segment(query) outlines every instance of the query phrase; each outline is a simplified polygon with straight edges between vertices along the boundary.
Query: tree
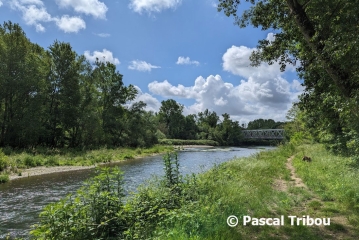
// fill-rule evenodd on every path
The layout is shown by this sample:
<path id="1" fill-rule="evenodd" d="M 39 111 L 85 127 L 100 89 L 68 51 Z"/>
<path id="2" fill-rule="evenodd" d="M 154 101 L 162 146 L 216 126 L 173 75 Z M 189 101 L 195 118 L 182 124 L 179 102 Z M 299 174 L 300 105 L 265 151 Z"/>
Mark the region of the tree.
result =
<path id="1" fill-rule="evenodd" d="M 161 102 L 161 106 L 158 114 L 159 118 L 159 121 L 165 124 L 166 128 L 166 134 L 168 138 L 181 138 L 182 133 L 183 129 L 184 117 L 182 113 L 183 111 L 183 105 L 179 104 L 174 100 L 173 99 L 169 99 Z"/>
<path id="2" fill-rule="evenodd" d="M 321 79 L 331 86 L 335 86 L 342 96 L 348 97 L 352 96 L 354 90 L 358 88 L 359 84 L 358 77 L 358 67 L 359 61 L 356 55 L 359 49 L 356 37 L 359 31 L 356 25 L 356 19 L 358 18 L 359 6 L 355 1 L 325 0 L 288 0 L 284 1 L 280 0 L 245 0 L 254 5 L 249 9 L 244 11 L 240 18 L 237 14 L 237 9 L 241 1 L 239 0 L 219 0 L 218 11 L 223 10 L 227 16 L 233 15 L 236 19 L 236 23 L 241 27 L 245 27 L 251 24 L 255 27 L 262 26 L 262 30 L 266 30 L 271 29 L 276 31 L 275 41 L 261 40 L 257 51 L 253 53 L 252 60 L 254 65 L 258 65 L 263 61 L 271 63 L 274 61 L 279 61 L 283 70 L 288 63 L 294 64 L 297 61 L 301 61 L 297 68 L 299 72 L 305 71 L 308 67 L 323 69 L 327 76 L 326 80 Z"/>
<path id="3" fill-rule="evenodd" d="M 95 68 L 92 74 L 98 91 L 99 110 L 101 117 L 101 123 L 103 131 L 105 135 L 105 143 L 115 146 L 119 146 L 125 144 L 122 138 L 125 131 L 125 115 L 126 110 L 123 105 L 127 102 L 132 100 L 136 97 L 137 91 L 132 84 L 127 87 L 123 85 L 122 76 L 117 70 L 116 72 L 116 66 L 109 62 L 104 63 L 97 60 L 95 64 Z"/>
<path id="4" fill-rule="evenodd" d="M 0 129 L 0 146 L 8 145 L 13 146 L 17 146 L 36 145 L 43 130 L 41 120 L 43 116 L 43 101 L 45 82 L 47 56 L 43 49 L 37 45 L 30 42 L 19 25 L 11 22 L 5 22 L 0 28 Z"/>
<path id="5" fill-rule="evenodd" d="M 257 49 L 251 56 L 252 64 L 256 66 L 263 62 L 274 63 L 279 62 L 283 71 L 287 64 L 295 65 L 299 75 L 304 81 L 305 91 L 300 98 L 299 107 L 306 116 L 305 120 L 308 128 L 317 133 L 318 139 L 326 142 L 331 149 L 341 153 L 349 151 L 353 154 L 359 153 L 359 111 L 358 107 L 359 95 L 359 59 L 357 55 L 359 49 L 357 20 L 359 16 L 359 6 L 356 1 L 326 0 L 249 0 L 253 7 L 246 9 L 240 17 L 237 12 L 241 0 L 219 0 L 218 11 L 224 10 L 227 16 L 233 15 L 239 27 L 245 27 L 251 24 L 255 27 L 261 26 L 263 30 L 271 30 L 276 33 L 274 41 L 260 40 Z"/>
<path id="6" fill-rule="evenodd" d="M 219 116 L 214 111 L 212 112 L 207 109 L 203 112 L 199 112 L 198 115 L 198 119 L 199 137 L 201 139 L 210 140 L 214 140 L 219 142 L 223 141 L 220 139 L 220 135 L 216 129 L 217 125 L 219 121 Z"/>
<path id="7" fill-rule="evenodd" d="M 49 47 L 49 53 L 51 57 L 51 63 L 49 75 L 49 114 L 50 116 L 48 125 L 49 131 L 50 144 L 53 146 L 64 146 L 67 141 L 71 147 L 75 146 L 77 142 L 79 126 L 79 110 L 81 98 L 80 93 L 80 85 L 79 85 L 81 65 L 84 60 L 84 58 L 76 54 L 69 43 L 65 43 L 56 41 Z"/>

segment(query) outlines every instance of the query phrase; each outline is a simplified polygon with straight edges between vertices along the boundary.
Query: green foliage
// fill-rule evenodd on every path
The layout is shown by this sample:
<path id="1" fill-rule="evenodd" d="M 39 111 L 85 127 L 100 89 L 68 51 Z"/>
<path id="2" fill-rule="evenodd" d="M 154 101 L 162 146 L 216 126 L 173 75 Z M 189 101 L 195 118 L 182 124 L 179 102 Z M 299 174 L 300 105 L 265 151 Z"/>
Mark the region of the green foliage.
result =
<path id="1" fill-rule="evenodd" d="M 163 220 L 167 217 L 171 210 L 179 208 L 196 199 L 196 194 L 194 177 L 183 180 L 179 172 L 179 166 L 177 155 L 168 153 L 164 158 L 165 173 L 165 177 L 151 185 L 142 188 L 124 204 L 124 199 L 122 175 L 118 168 L 111 169 L 107 168 L 101 169 L 99 175 L 87 181 L 83 187 L 77 191 L 76 195 L 70 195 L 58 202 L 46 206 L 40 216 L 40 223 L 31 231 L 31 235 L 37 239 L 146 239 L 154 234 L 154 228 Z"/>
<path id="2" fill-rule="evenodd" d="M 3 183 L 5 183 L 9 181 L 9 175 L 5 174 L 0 174 L 0 184 Z"/>
<path id="3" fill-rule="evenodd" d="M 8 157 L 3 153 L 2 149 L 0 149 L 0 172 L 6 169 L 9 165 Z"/>
<path id="4" fill-rule="evenodd" d="M 277 122 L 272 119 L 255 119 L 257 120 L 250 121 L 248 124 L 247 128 L 248 130 L 255 129 L 275 129 L 280 128 L 283 123 L 281 122 Z"/>
<path id="5" fill-rule="evenodd" d="M 302 118 L 305 122 L 309 133 L 316 139 L 326 144 L 327 148 L 338 154 L 356 156 L 359 152 L 359 111 L 358 107 L 359 99 L 359 60 L 356 55 L 359 50 L 359 43 L 356 38 L 359 33 L 356 22 L 351 20 L 356 18 L 359 8 L 355 1 L 351 1 L 344 4 L 339 0 L 309 1 L 268 1 L 264 0 L 254 1 L 246 1 L 251 3 L 251 7 L 239 13 L 240 0 L 219 0 L 218 10 L 223 11 L 228 16 L 234 16 L 236 24 L 243 28 L 250 25 L 275 32 L 275 40 L 271 41 L 266 39 L 260 40 L 256 50 L 250 57 L 253 66 L 259 66 L 263 61 L 272 64 L 278 61 L 283 71 L 287 65 L 295 66 L 300 78 L 303 79 L 304 92 L 300 97 L 299 107 L 302 111 Z"/>
<path id="6" fill-rule="evenodd" d="M 0 28 L 0 130 L 0 146 L 7 146 L 17 148 L 32 148 L 39 145 L 47 147 L 94 148 L 101 146 L 111 146 L 148 147 L 157 143 L 156 132 L 157 123 L 154 114 L 144 111 L 146 104 L 142 102 L 125 104 L 135 99 L 137 91 L 133 85 L 124 86 L 121 74 L 117 71 L 114 64 L 97 60 L 93 66 L 82 56 L 73 51 L 70 43 L 55 41 L 47 51 L 36 44 L 31 43 L 19 25 L 6 21 Z M 29 159 L 29 165 L 34 165 Z"/>
<path id="7" fill-rule="evenodd" d="M 31 235 L 39 239 L 109 239 L 122 238 L 123 230 L 127 225 L 122 214 L 123 208 L 123 204 L 122 199 L 124 195 L 122 187 L 122 174 L 119 169 L 115 168 L 111 169 L 105 168 L 101 170 L 99 175 L 87 181 L 84 187 L 77 191 L 75 196 L 69 195 L 64 199 L 57 203 L 51 204 L 46 206 L 40 216 L 40 224 L 37 225 L 35 230 L 31 231 Z"/>

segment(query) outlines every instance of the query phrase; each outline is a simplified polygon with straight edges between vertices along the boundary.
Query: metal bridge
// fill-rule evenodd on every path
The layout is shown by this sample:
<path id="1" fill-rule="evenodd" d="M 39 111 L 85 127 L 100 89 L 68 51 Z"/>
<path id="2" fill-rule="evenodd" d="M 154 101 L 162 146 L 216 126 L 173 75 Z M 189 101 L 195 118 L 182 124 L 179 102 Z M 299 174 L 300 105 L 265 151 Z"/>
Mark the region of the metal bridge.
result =
<path id="1" fill-rule="evenodd" d="M 260 129 L 256 130 L 242 130 L 245 139 L 284 139 L 285 132 L 284 129 Z"/>

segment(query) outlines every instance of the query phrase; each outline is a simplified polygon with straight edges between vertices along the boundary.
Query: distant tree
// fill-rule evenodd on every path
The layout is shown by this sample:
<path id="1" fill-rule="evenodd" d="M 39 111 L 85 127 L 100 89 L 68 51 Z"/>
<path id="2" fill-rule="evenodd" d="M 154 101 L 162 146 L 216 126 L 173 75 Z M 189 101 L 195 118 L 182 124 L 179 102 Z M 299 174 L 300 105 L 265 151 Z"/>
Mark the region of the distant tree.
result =
<path id="1" fill-rule="evenodd" d="M 159 120 L 159 122 L 161 122 L 165 124 L 166 128 L 166 134 L 168 138 L 181 138 L 182 134 L 184 128 L 185 118 L 182 113 L 183 111 L 183 106 L 172 99 L 168 99 L 170 100 L 163 101 L 161 102 L 161 106 L 158 114 Z"/>
<path id="2" fill-rule="evenodd" d="M 272 119 L 256 119 L 254 120 L 249 122 L 248 125 L 247 129 L 249 130 L 252 129 L 275 129 L 279 127 L 284 123 L 282 122 L 277 122 Z"/>

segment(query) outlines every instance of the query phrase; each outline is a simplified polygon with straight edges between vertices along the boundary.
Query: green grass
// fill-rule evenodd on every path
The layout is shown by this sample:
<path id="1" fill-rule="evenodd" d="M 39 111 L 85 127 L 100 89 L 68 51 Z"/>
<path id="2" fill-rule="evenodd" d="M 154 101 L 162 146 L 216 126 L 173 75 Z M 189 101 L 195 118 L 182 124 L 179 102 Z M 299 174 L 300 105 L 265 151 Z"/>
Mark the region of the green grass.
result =
<path id="1" fill-rule="evenodd" d="M 274 151 L 262 152 L 249 158 L 237 159 L 218 166 L 198 177 L 199 201 L 189 204 L 173 212 L 172 218 L 156 230 L 157 236 L 153 239 L 290 239 L 336 239 L 336 233 L 344 234 L 344 239 L 359 239 L 357 218 L 359 214 L 355 209 L 358 203 L 355 197 L 359 195 L 358 169 L 352 169 L 353 162 L 347 158 L 341 158 L 328 154 L 321 145 L 302 146 L 297 149 L 292 145 L 287 145 Z M 314 218 L 334 217 L 340 215 L 351 219 L 347 225 L 332 222 L 331 226 L 325 228 L 302 226 L 291 226 L 288 218 L 290 214 L 296 216 L 309 215 Z M 292 186 L 286 191 L 278 191 L 273 188 L 274 179 L 290 180 L 290 173 L 285 164 L 288 157 L 295 153 L 294 165 L 298 168 L 298 173 L 312 191 Z M 278 217 L 284 214 L 286 222 L 284 226 L 277 227 L 269 226 L 243 226 L 243 219 L 245 215 L 258 218 Z M 233 228 L 226 225 L 226 218 L 231 215 L 236 215 L 239 219 L 239 225 Z M 306 148 L 305 155 L 311 156 L 313 160 L 310 164 L 301 161 L 302 148 Z M 317 195 L 322 198 L 318 200 L 313 195 Z M 291 181 L 287 181 L 290 186 Z"/>
<path id="2" fill-rule="evenodd" d="M 109 149 L 105 148 L 94 150 L 89 150 L 85 151 L 70 149 L 55 149 L 41 148 L 22 150 L 13 150 L 9 148 L 0 149 L 0 172 L 8 174 L 11 173 L 17 173 L 22 169 L 30 168 L 40 166 L 88 166 L 116 161 L 118 161 L 155 154 L 162 153 L 173 150 L 173 146 L 160 145 L 156 145 L 149 148 L 123 148 Z"/>

